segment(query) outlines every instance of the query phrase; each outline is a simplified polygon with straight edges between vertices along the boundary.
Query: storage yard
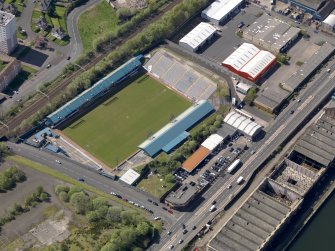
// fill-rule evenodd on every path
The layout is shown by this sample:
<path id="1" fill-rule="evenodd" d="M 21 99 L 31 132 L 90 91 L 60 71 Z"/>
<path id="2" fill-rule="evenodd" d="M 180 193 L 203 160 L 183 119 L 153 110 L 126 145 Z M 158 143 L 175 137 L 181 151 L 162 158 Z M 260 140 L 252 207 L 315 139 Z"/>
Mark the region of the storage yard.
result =
<path id="1" fill-rule="evenodd" d="M 64 130 L 64 134 L 77 143 L 83 148 L 112 168 L 117 164 L 136 151 L 139 144 L 148 137 L 148 132 L 154 132 L 166 124 L 170 119 L 171 115 L 178 115 L 191 104 L 153 79 L 147 76 L 141 76 L 128 86 L 96 108 L 70 125 Z"/>

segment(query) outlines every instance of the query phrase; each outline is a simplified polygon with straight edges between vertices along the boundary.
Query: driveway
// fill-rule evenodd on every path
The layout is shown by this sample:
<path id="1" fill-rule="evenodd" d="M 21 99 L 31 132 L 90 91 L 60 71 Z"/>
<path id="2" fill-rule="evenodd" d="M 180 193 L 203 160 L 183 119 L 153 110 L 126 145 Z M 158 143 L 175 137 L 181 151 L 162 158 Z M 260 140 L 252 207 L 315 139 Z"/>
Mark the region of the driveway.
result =
<path id="1" fill-rule="evenodd" d="M 14 105 L 15 101 L 21 98 L 24 99 L 30 95 L 36 92 L 37 87 L 56 78 L 59 74 L 60 75 L 65 66 L 70 62 L 74 62 L 82 53 L 83 49 L 79 33 L 77 26 L 78 19 L 81 14 L 89 8 L 96 4 L 102 0 L 90 0 L 85 4 L 71 11 L 67 18 L 67 25 L 68 33 L 71 39 L 69 44 L 66 46 L 59 46 L 53 43 L 51 43 L 56 55 L 61 55 L 64 57 L 60 60 L 55 60 L 55 64 L 52 64 L 52 67 L 48 69 L 46 67 L 49 63 L 48 59 L 42 67 L 39 73 L 34 76 L 27 81 L 19 88 L 18 92 L 13 99 L 8 99 L 0 105 L 0 111 L 5 112 Z M 30 23 L 31 23 L 32 12 L 35 5 L 32 1 L 28 1 L 27 5 L 22 13 L 20 18 L 16 24 L 26 30 L 28 36 L 27 41 L 28 43 L 34 40 L 38 35 L 32 31 Z M 66 60 L 69 55 L 71 58 L 70 60 Z"/>

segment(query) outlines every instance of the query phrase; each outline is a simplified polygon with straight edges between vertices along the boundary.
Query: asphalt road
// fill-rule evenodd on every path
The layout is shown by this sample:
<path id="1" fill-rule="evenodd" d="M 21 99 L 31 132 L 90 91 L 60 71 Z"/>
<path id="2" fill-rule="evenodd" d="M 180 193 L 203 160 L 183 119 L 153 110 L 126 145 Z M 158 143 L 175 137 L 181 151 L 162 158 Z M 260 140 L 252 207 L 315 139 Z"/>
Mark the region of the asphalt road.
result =
<path id="1" fill-rule="evenodd" d="M 244 164 L 234 175 L 227 174 L 224 178 L 221 178 L 203 195 L 205 202 L 190 214 L 184 214 L 172 228 L 172 236 L 162 235 L 161 242 L 157 245 L 153 246 L 152 250 L 168 250 L 170 245 L 174 246 L 173 250 L 181 250 L 198 232 L 205 224 L 215 216 L 215 213 L 210 213 L 209 210 L 214 199 L 217 203 L 217 207 L 222 209 L 224 205 L 230 200 L 230 195 L 236 193 L 240 186 L 235 182 L 238 176 L 248 177 L 264 162 L 305 119 L 335 88 L 333 81 L 334 74 L 324 72 L 318 76 L 318 80 L 312 85 L 302 92 L 299 98 L 302 102 L 294 102 L 279 115 L 272 126 L 267 132 L 266 137 L 262 140 L 254 144 L 241 158 Z M 183 236 L 181 225 L 185 224 L 189 232 Z M 330 65 L 331 72 L 335 72 L 335 64 Z M 253 150 L 258 150 L 253 156 L 249 153 Z M 197 230 L 192 232 L 191 228 L 197 225 Z M 227 184 L 232 184 L 232 189 L 227 189 Z M 184 240 L 182 244 L 177 243 L 180 239 Z M 295 111 L 294 114 L 290 114 L 291 109 Z"/>
<path id="2" fill-rule="evenodd" d="M 155 198 L 139 190 L 120 181 L 114 181 L 95 172 L 93 168 L 84 165 L 76 162 L 66 157 L 63 157 L 57 154 L 53 154 L 24 144 L 18 144 L 7 142 L 13 153 L 52 168 L 75 179 L 83 178 L 87 184 L 107 193 L 114 192 L 127 199 L 151 209 L 154 213 L 151 218 L 157 216 L 162 218 L 166 226 L 171 226 L 182 213 L 177 212 L 171 214 L 161 208 L 165 205 L 161 203 Z M 157 202 L 160 206 L 156 206 L 146 200 L 149 198 Z M 60 160 L 61 164 L 58 164 L 55 160 Z"/>

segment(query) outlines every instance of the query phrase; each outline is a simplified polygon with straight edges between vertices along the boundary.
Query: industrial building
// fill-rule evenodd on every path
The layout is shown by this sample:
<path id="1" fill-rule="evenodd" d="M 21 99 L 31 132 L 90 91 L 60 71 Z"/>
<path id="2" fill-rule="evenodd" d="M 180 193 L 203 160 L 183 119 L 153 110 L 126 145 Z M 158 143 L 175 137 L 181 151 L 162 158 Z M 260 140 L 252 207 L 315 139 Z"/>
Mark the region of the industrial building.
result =
<path id="1" fill-rule="evenodd" d="M 202 11 L 201 16 L 201 17 L 206 19 L 218 25 L 224 22 L 231 17 L 234 16 L 244 2 L 244 0 L 216 0 L 208 7 L 204 10 Z"/>
<path id="2" fill-rule="evenodd" d="M 290 223 L 290 219 L 297 213 L 305 195 L 319 179 L 325 170 L 316 170 L 299 165 L 287 159 L 281 162 L 271 176 L 263 181 L 260 185 L 241 206 L 231 218 L 224 224 L 222 228 L 209 242 L 207 250 L 212 251 L 235 250 L 248 251 L 265 250 L 279 229 Z"/>
<path id="3" fill-rule="evenodd" d="M 1 91 L 5 90 L 10 83 L 14 80 L 16 76 L 20 73 L 21 69 L 21 62 L 15 58 L 7 56 L 3 54 L 0 54 L 0 62 L 1 62 L 6 65 L 5 66 L 0 72 L 0 91 Z"/>
<path id="4" fill-rule="evenodd" d="M 9 13 L 0 10 L 0 52 L 9 55 L 10 53 L 14 51 L 18 44 L 16 34 L 16 21 L 15 16 Z"/>
<path id="5" fill-rule="evenodd" d="M 196 51 L 212 38 L 215 34 L 216 32 L 216 28 L 211 25 L 211 24 L 203 22 L 201 22 L 185 36 L 181 39 L 179 41 L 179 45 L 185 48 L 194 52 Z"/>
<path id="6" fill-rule="evenodd" d="M 243 31 L 243 37 L 247 40 L 276 54 L 284 52 L 296 41 L 299 36 L 300 32 L 300 28 L 293 27 L 286 23 L 278 19 L 272 17 L 267 14 L 263 14 L 263 15 L 256 20 L 256 21 Z"/>
<path id="7" fill-rule="evenodd" d="M 120 177 L 120 180 L 124 182 L 129 185 L 133 185 L 139 178 L 140 176 L 141 175 L 132 169 L 128 169 L 130 170 L 126 170 L 128 171 Z"/>
<path id="8" fill-rule="evenodd" d="M 111 89 L 128 77 L 136 73 L 142 64 L 141 61 L 144 56 L 140 55 L 133 58 L 99 81 L 90 88 L 86 90 L 82 93 L 46 117 L 45 125 L 56 125 L 60 123 L 76 113 L 82 107 L 102 96 Z"/>
<path id="9" fill-rule="evenodd" d="M 214 110 L 213 106 L 209 102 L 205 100 L 201 100 L 193 105 L 157 132 L 141 144 L 142 145 L 137 146 L 147 154 L 152 157 L 161 151 L 169 151 L 188 137 L 188 133 L 184 132 L 189 129 L 208 115 Z"/>
<path id="10" fill-rule="evenodd" d="M 192 186 L 191 184 L 184 184 L 176 191 L 172 191 L 165 199 L 165 203 L 170 207 L 176 209 L 181 210 L 187 207 L 192 200 L 197 196 L 198 196 L 202 189 L 196 186 Z"/>
<path id="11" fill-rule="evenodd" d="M 182 164 L 182 168 L 188 172 L 190 173 L 204 160 L 210 155 L 215 148 L 223 142 L 223 137 L 217 134 L 212 134 L 211 136 L 207 138 L 195 152 Z"/>
<path id="12" fill-rule="evenodd" d="M 251 87 L 250 85 L 240 82 L 236 85 L 236 91 L 237 91 L 241 93 L 246 95 L 250 89 Z"/>
<path id="13" fill-rule="evenodd" d="M 313 74 L 334 52 L 335 47 L 328 43 L 325 43 L 309 58 L 303 62 L 303 65 L 298 68 L 296 72 L 295 72 L 284 81 L 282 83 L 278 83 L 282 91 L 280 92 L 276 91 L 270 86 L 266 88 L 261 92 L 257 93 L 257 98 L 253 101 L 254 105 L 261 109 L 271 113 L 277 113 L 281 108 L 285 101 L 291 94 L 293 92 L 299 89 L 302 85 L 306 83 Z"/>
<path id="14" fill-rule="evenodd" d="M 262 130 L 262 126 L 258 125 L 257 123 L 253 121 L 249 118 L 241 114 L 234 111 L 232 111 L 224 118 L 224 122 L 233 127 L 237 129 L 244 135 L 252 139 L 256 137 L 258 133 Z"/>
<path id="15" fill-rule="evenodd" d="M 257 82 L 258 79 L 272 66 L 276 63 L 276 57 L 268 51 L 264 51 L 259 49 L 255 46 L 249 43 L 243 43 L 240 47 L 235 50 L 229 57 L 222 62 L 222 65 L 229 69 L 230 71 L 239 75 L 240 76 L 253 82 Z"/>
<path id="16" fill-rule="evenodd" d="M 335 158 L 335 117 L 333 113 L 334 109 L 329 108 L 322 116 L 307 132 L 298 142 L 293 151 L 289 157 L 299 163 L 307 163 L 312 166 L 316 168 L 327 167 L 334 162 Z"/>
<path id="17" fill-rule="evenodd" d="M 335 30 L 335 11 L 332 12 L 332 13 L 328 15 L 328 17 L 322 22 L 322 26 L 324 30 L 325 29 L 329 31 L 334 32 Z"/>
<path id="18" fill-rule="evenodd" d="M 302 10 L 307 13 L 311 14 L 316 19 L 321 21 L 326 18 L 329 14 L 335 7 L 335 2 L 332 0 L 284 0 L 284 2 L 289 2 L 291 6 Z"/>
<path id="19" fill-rule="evenodd" d="M 319 66 L 329 58 L 333 53 L 335 49 L 335 47 L 330 44 L 326 42 L 306 61 L 303 65 L 284 82 L 282 84 L 282 88 L 287 90 L 291 92 L 295 91 L 299 86 L 306 82 L 311 75 L 317 70 Z"/>

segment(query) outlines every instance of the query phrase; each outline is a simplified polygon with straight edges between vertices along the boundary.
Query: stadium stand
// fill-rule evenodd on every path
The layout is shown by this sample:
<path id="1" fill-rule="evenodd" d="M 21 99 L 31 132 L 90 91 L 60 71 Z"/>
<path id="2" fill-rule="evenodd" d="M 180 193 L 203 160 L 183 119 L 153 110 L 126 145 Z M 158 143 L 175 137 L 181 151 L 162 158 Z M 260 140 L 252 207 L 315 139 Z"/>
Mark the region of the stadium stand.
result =
<path id="1" fill-rule="evenodd" d="M 162 150 L 171 150 L 175 145 L 180 143 L 180 139 L 183 139 L 186 134 L 184 132 L 193 126 L 215 109 L 213 107 L 209 102 L 205 100 L 201 100 L 185 111 L 176 118 L 171 122 L 165 126 L 148 139 L 138 146 L 147 154 L 152 157 Z"/>
<path id="2" fill-rule="evenodd" d="M 125 79 L 133 74 L 142 65 L 141 61 L 144 55 L 138 55 L 127 62 L 96 83 L 96 84 L 79 95 L 46 117 L 45 125 L 56 125 L 68 118 L 77 112 L 83 105 L 88 103 L 92 101 L 106 93 L 110 88 L 116 85 Z"/>

